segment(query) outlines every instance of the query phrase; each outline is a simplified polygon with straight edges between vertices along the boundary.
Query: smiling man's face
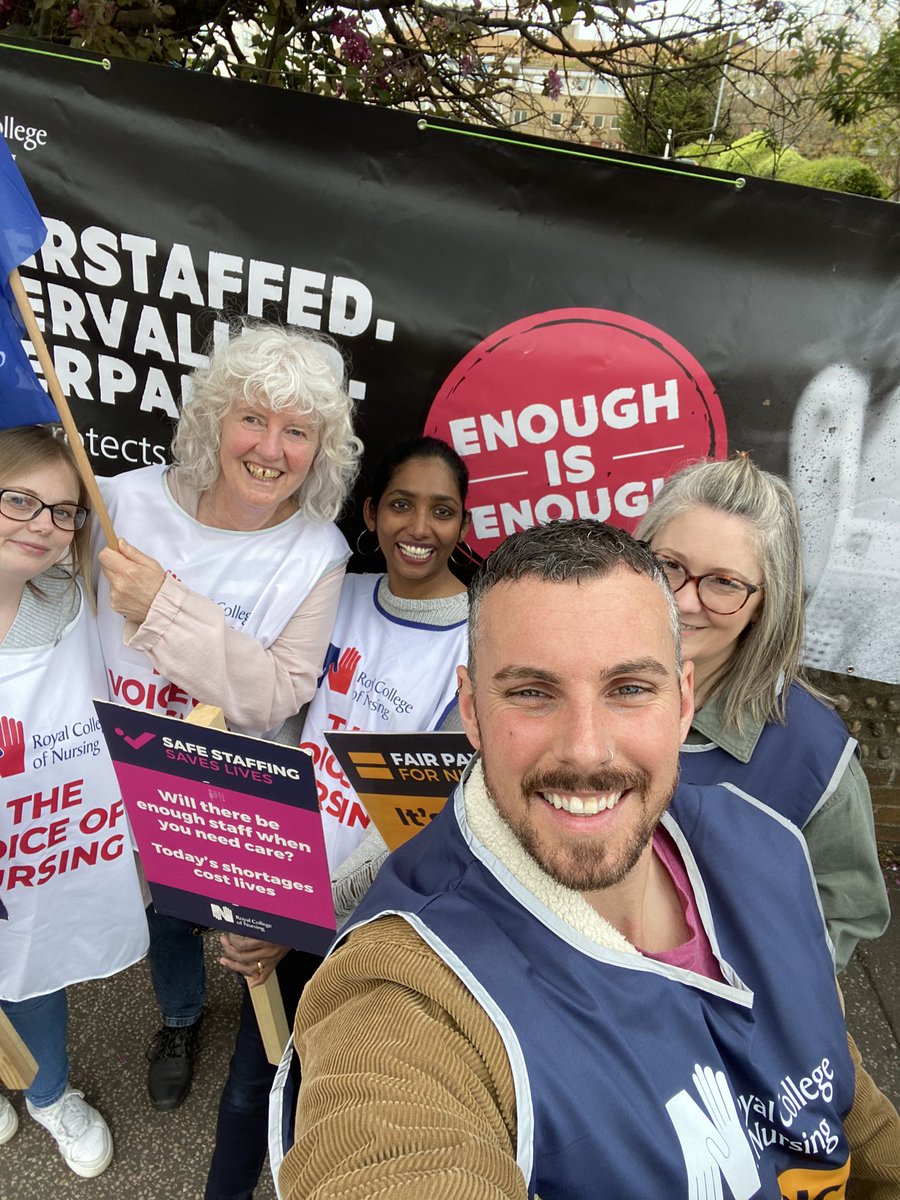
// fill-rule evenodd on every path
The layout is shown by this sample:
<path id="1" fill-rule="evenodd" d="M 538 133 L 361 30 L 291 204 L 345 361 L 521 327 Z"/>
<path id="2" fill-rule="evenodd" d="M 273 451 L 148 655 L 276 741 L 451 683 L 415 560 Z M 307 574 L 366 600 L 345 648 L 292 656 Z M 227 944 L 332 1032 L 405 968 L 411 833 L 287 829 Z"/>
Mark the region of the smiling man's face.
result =
<path id="1" fill-rule="evenodd" d="M 460 667 L 460 710 L 469 738 L 482 754 L 486 784 L 497 808 L 530 855 L 557 881 L 582 893 L 608 888 L 625 880 L 649 848 L 651 836 L 672 795 L 677 778 L 679 748 L 690 724 L 692 709 L 689 667 L 681 680 L 677 674 L 672 630 L 663 592 L 652 580 L 622 565 L 601 578 L 557 583 L 530 577 L 498 583 L 481 599 L 474 655 L 475 681 Z"/>

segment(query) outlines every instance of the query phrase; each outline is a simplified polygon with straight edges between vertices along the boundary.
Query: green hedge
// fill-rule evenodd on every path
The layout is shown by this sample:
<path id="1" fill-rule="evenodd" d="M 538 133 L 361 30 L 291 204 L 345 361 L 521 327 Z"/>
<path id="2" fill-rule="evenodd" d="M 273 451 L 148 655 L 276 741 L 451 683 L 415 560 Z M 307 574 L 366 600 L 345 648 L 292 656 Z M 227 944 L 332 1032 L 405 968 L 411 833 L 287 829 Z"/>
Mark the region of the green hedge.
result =
<path id="1" fill-rule="evenodd" d="M 739 174 L 776 179 L 808 186 L 883 199 L 890 195 L 890 190 L 872 166 L 850 157 L 834 157 L 818 160 L 808 160 L 792 149 L 779 150 L 764 131 L 755 131 L 727 146 L 719 144 L 694 143 L 677 149 L 677 158 L 694 160 L 699 164 Z"/>
<path id="2" fill-rule="evenodd" d="M 851 193 L 881 199 L 889 198 L 889 189 L 878 173 L 869 165 L 851 157 L 835 157 L 805 162 L 796 176 L 792 175 L 789 181 L 823 189 Z"/>

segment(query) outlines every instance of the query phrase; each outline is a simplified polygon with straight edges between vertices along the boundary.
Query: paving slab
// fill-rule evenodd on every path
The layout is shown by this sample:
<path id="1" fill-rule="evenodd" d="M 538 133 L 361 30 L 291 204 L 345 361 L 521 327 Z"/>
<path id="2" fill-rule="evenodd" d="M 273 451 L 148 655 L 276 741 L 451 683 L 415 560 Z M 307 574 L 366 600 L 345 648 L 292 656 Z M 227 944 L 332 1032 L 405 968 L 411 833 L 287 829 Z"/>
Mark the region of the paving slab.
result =
<path id="1" fill-rule="evenodd" d="M 182 1106 L 170 1113 L 158 1113 L 152 1106 L 146 1091 L 146 1046 L 160 1024 L 146 964 L 140 963 L 110 979 L 85 983 L 69 989 L 71 1082 L 104 1114 L 113 1134 L 116 1156 L 107 1171 L 95 1180 L 80 1179 L 67 1168 L 48 1134 L 27 1116 L 21 1093 L 8 1093 L 19 1114 L 20 1126 L 14 1138 L 0 1149 L 0 1200 L 76 1200 L 201 1200 L 212 1150 L 218 1102 L 232 1051 L 241 998 L 239 981 L 216 963 L 216 937 L 205 936 L 209 1003 L 203 1022 L 192 1090 Z M 275 1194 L 267 1163 L 255 1200 L 274 1200 Z"/>

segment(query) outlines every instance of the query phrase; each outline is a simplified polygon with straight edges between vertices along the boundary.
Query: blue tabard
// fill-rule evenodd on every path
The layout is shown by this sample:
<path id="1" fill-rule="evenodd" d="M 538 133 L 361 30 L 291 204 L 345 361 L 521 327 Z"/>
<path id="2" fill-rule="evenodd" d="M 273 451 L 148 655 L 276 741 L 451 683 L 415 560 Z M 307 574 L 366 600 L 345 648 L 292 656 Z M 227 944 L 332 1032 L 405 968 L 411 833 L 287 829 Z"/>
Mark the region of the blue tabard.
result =
<path id="1" fill-rule="evenodd" d="M 492 1019 L 506 1047 L 516 1087 L 517 1160 L 531 1196 L 546 1200 L 686 1200 L 693 1196 L 802 1200 L 822 1195 L 840 1200 L 849 1170 L 849 1153 L 841 1123 L 853 1100 L 854 1077 L 832 966 L 805 846 L 793 826 L 729 789 L 681 786 L 664 821 L 683 856 L 706 932 L 726 982 L 717 982 L 639 955 L 606 949 L 572 929 L 523 886 L 477 840 L 467 825 L 461 787 L 433 823 L 390 857 L 354 916 L 352 929 L 388 913 L 400 913 L 451 967 Z"/>
<path id="2" fill-rule="evenodd" d="M 681 781 L 693 784 L 730 783 L 774 809 L 801 829 L 830 797 L 844 774 L 857 745 L 838 715 L 800 686 L 793 684 L 789 689 L 785 724 L 768 722 L 764 725 L 749 762 L 744 763 L 714 742 L 683 745 L 680 757 Z"/>

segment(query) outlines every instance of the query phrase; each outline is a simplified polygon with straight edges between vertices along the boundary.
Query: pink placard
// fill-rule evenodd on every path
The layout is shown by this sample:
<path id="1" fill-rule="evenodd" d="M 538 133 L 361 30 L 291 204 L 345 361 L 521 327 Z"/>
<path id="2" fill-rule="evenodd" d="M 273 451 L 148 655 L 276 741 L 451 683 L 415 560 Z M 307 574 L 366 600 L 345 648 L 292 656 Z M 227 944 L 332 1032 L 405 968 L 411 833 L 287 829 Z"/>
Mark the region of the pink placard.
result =
<path id="1" fill-rule="evenodd" d="M 102 702 L 94 701 L 156 909 L 203 927 L 210 926 L 315 953 L 324 953 L 333 938 L 335 923 L 326 851 L 312 764 L 308 755 L 296 748 Z"/>
<path id="2" fill-rule="evenodd" d="M 199 893 L 227 904 L 243 900 L 259 910 L 294 920 L 334 929 L 334 914 L 319 814 L 204 783 L 194 782 L 121 762 L 116 769 L 124 793 L 128 796 L 128 812 L 149 883 Z"/>

